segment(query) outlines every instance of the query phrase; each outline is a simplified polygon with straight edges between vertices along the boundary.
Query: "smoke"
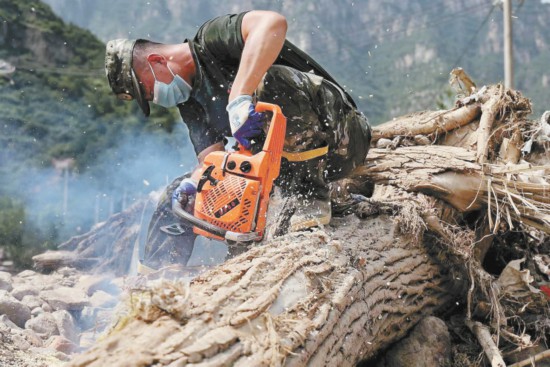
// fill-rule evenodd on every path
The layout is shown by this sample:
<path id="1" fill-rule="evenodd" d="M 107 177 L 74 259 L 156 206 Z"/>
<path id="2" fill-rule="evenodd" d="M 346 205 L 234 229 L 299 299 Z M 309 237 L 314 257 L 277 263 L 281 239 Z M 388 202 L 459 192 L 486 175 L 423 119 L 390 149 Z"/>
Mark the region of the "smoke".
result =
<path id="1" fill-rule="evenodd" d="M 80 172 L 68 162 L 56 163 L 57 168 L 29 169 L 22 176 L 25 182 L 24 199 L 28 219 L 41 230 L 48 232 L 54 230 L 61 241 L 71 236 L 87 232 L 95 224 L 105 220 L 114 213 L 119 212 L 145 197 L 150 193 L 164 187 L 175 178 L 192 169 L 196 164 L 196 157 L 188 136 L 187 129 L 183 123 L 179 123 L 170 136 L 143 132 L 136 135 L 123 137 L 117 146 L 105 152 L 97 159 L 95 164 Z"/>

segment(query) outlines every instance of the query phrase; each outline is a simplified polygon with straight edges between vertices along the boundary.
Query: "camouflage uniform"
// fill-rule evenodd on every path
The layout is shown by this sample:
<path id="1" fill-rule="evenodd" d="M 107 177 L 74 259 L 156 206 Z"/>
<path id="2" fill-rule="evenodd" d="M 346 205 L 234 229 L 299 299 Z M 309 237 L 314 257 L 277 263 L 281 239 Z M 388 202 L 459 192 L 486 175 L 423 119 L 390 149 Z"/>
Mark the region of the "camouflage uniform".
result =
<path id="1" fill-rule="evenodd" d="M 279 105 L 287 119 L 287 129 L 284 150 L 293 153 L 310 151 L 317 148 L 328 147 L 328 154 L 304 161 L 289 161 L 283 159 L 280 176 L 276 183 L 281 186 L 287 195 L 300 195 L 326 201 L 329 196 L 327 183 L 342 177 L 364 161 L 369 147 L 371 133 L 366 117 L 358 111 L 353 100 L 317 62 L 287 40 L 284 44 L 279 55 L 264 77 L 256 93 L 257 100 Z M 230 88 L 239 68 L 244 43 L 241 26 L 245 13 L 227 15 L 215 18 L 202 25 L 194 38 L 188 42 L 196 69 L 190 99 L 178 105 L 181 117 L 188 127 L 191 140 L 197 155 L 206 148 L 221 141 L 232 134 L 226 110 Z M 151 221 L 145 252 L 144 264 L 156 268 L 167 262 L 186 264 L 191 254 L 195 237 L 189 227 L 185 227 L 184 235 L 170 236 L 159 230 L 162 226 L 180 222 L 172 213 L 170 206 L 171 194 L 183 177 L 179 177 L 167 188 Z M 114 92 L 121 96 L 135 99 L 145 114 L 149 115 L 149 106 L 143 95 L 132 67 L 133 51 L 143 40 L 113 40 L 107 44 L 106 65 L 109 82 Z"/>
<path id="2" fill-rule="evenodd" d="M 366 117 L 352 106 L 338 87 L 325 79 L 315 75 L 301 72 L 289 67 L 274 65 L 269 69 L 256 93 L 258 100 L 279 105 L 287 119 L 287 129 L 284 150 L 290 152 L 302 152 L 328 145 L 328 155 L 302 162 L 290 162 L 283 158 L 280 177 L 275 184 L 284 188 L 283 194 L 310 196 L 327 199 L 329 193 L 327 183 L 343 177 L 356 167 L 364 162 L 370 142 L 371 132 Z M 191 255 L 195 238 L 190 226 L 184 226 L 187 232 L 179 236 L 168 235 L 159 230 L 160 226 L 169 225 L 179 221 L 171 211 L 170 200 L 172 192 L 187 174 L 175 180 L 166 190 L 151 221 L 144 262 L 148 266 L 155 268 L 166 262 L 186 264 Z"/>
<path id="3" fill-rule="evenodd" d="M 364 162 L 370 142 L 371 132 L 366 117 L 353 106 L 339 87 L 326 79 L 316 75 L 302 72 L 286 66 L 274 65 L 269 69 L 257 91 L 258 100 L 279 105 L 287 119 L 287 129 L 284 150 L 288 152 L 302 152 L 328 146 L 328 155 L 301 162 L 282 161 L 281 173 L 278 183 L 285 188 L 288 194 L 302 194 L 325 199 L 329 193 L 327 183 L 343 177 L 356 167 Z"/>

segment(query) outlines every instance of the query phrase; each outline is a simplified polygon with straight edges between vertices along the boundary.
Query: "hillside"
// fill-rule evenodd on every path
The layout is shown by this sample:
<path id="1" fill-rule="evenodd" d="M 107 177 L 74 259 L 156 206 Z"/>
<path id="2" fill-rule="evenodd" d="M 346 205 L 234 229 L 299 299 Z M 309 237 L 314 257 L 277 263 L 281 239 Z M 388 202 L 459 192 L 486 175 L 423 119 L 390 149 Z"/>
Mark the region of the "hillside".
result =
<path id="1" fill-rule="evenodd" d="M 439 101 L 449 108 L 448 79 L 450 70 L 458 66 L 463 67 L 479 85 L 495 83 L 503 80 L 503 63 L 502 10 L 490 0 L 467 0 L 459 2 L 450 0 L 432 1 L 392 0 L 383 2 L 370 0 L 342 1 L 337 2 L 325 0 L 299 2 L 255 0 L 221 2 L 212 0 L 194 1 L 160 0 L 153 2 L 145 0 L 121 0 L 114 2 L 106 0 L 45 0 L 64 19 L 91 31 L 104 41 L 114 38 L 146 38 L 167 42 L 177 42 L 194 35 L 194 29 L 211 17 L 230 12 L 237 12 L 256 8 L 276 10 L 287 16 L 289 23 L 289 39 L 309 52 L 352 92 L 361 108 L 375 125 L 408 112 L 437 108 L 433 101 Z M 515 87 L 532 100 L 535 117 L 549 108 L 546 90 L 550 83 L 550 73 L 545 66 L 550 55 L 550 24 L 546 21 L 550 15 L 550 5 L 537 0 L 513 2 L 514 17 Z M 131 22 L 121 20 L 120 14 L 124 14 Z"/>
<path id="2" fill-rule="evenodd" d="M 37 1 L 1 0 L 0 5 L 0 59 L 5 71 L 0 78 L 0 228 L 13 228 L 11 234 L 0 230 L 0 247 L 31 240 L 22 239 L 23 234 L 36 230 L 39 238 L 32 241 L 53 243 L 90 228 L 94 224 L 159 186 L 191 164 L 191 159 L 183 159 L 187 136 L 184 130 L 175 123 L 179 120 L 165 110 L 157 109 L 150 120 L 143 118 L 136 105 L 119 102 L 110 92 L 103 69 L 105 44 L 93 34 L 74 25 L 66 24 L 52 12 L 48 5 Z M 16 228 L 9 226 L 13 223 L 22 223 Z"/>
<path id="3" fill-rule="evenodd" d="M 374 125 L 408 112 L 450 106 L 448 73 L 455 65 L 463 66 L 480 86 L 502 80 L 502 11 L 487 0 L 471 0 L 459 3 L 448 0 L 435 3 L 428 1 L 343 1 L 338 6 L 326 0 L 295 3 L 280 1 L 229 1 L 222 4 L 211 0 L 196 2 L 165 0 L 154 1 L 46 0 L 52 7 L 38 1 L 1 0 L 0 61 L 15 66 L 15 72 L 0 77 L 0 104 L 3 113 L 0 119 L 0 197 L 10 197 L 2 207 L 23 210 L 24 223 L 39 226 L 49 242 L 84 231 L 192 166 L 193 160 L 186 130 L 177 117 L 155 106 L 152 118 L 145 121 L 134 104 L 119 103 L 110 93 L 103 72 L 104 41 L 118 37 L 147 38 L 168 42 L 177 42 L 193 35 L 196 28 L 211 16 L 257 8 L 277 10 L 286 15 L 290 23 L 289 38 L 309 52 L 346 86 Z M 514 4 L 514 27 L 516 58 L 516 88 L 533 101 L 534 117 L 548 108 L 546 88 L 550 82 L 545 60 L 549 58 L 550 27 L 545 21 L 550 13 L 550 5 L 535 1 Z"/>

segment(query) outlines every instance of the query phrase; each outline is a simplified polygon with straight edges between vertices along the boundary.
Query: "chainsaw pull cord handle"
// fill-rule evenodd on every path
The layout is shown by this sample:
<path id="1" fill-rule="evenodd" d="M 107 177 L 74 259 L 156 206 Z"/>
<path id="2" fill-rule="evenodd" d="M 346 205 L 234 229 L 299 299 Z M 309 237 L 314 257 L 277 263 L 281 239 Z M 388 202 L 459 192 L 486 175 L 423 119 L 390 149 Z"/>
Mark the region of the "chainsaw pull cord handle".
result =
<path id="1" fill-rule="evenodd" d="M 215 166 L 211 165 L 204 171 L 199 180 L 197 186 L 197 192 L 201 192 L 203 187 L 207 180 L 208 181 L 210 182 L 212 186 L 216 186 L 219 181 L 213 177 L 211 176 L 212 172 L 215 168 Z"/>

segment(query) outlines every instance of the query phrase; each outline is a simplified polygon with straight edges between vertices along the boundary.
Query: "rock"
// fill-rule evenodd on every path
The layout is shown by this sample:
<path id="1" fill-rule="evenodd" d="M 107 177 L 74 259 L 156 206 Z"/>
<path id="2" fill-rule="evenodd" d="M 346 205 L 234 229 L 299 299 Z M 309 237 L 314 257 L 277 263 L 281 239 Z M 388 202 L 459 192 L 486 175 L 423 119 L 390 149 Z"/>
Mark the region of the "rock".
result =
<path id="1" fill-rule="evenodd" d="M 10 273 L 6 272 L 0 271 L 0 290 L 2 290 L 11 291 L 13 287 L 12 286 L 12 277 Z"/>
<path id="2" fill-rule="evenodd" d="M 16 332 L 18 333 L 24 337 L 25 339 L 31 346 L 36 347 L 41 347 L 43 346 L 43 342 L 42 340 L 33 330 L 29 329 L 20 329 L 20 330 Z"/>
<path id="3" fill-rule="evenodd" d="M 113 317 L 114 311 L 111 309 L 106 309 L 91 307 L 85 307 L 82 311 L 80 315 L 79 324 L 82 330 L 93 329 L 100 332 L 104 330 L 111 322 Z"/>
<path id="4" fill-rule="evenodd" d="M 69 277 L 76 276 L 78 273 L 76 269 L 69 267 L 63 267 L 59 269 L 56 271 L 64 277 Z"/>
<path id="5" fill-rule="evenodd" d="M 0 271 L 5 272 L 11 273 L 14 269 L 14 265 L 13 261 L 7 260 L 3 260 L 5 261 L 0 261 Z"/>
<path id="6" fill-rule="evenodd" d="M 43 300 L 41 300 L 38 296 L 34 295 L 25 295 L 20 301 L 32 310 L 39 307 L 43 304 Z"/>
<path id="7" fill-rule="evenodd" d="M 52 314 L 48 313 L 43 313 L 35 317 L 30 320 L 25 324 L 25 328 L 30 329 L 37 333 L 42 339 L 47 339 L 54 335 L 59 335 L 59 332 L 56 319 Z"/>
<path id="8" fill-rule="evenodd" d="M 11 339 L 13 343 L 16 348 L 22 351 L 27 351 L 31 346 L 31 344 L 27 341 L 23 335 L 19 334 L 11 334 Z"/>
<path id="9" fill-rule="evenodd" d="M 87 330 L 95 327 L 97 316 L 98 308 L 92 307 L 84 307 L 80 314 L 79 320 L 79 324 L 82 330 Z"/>
<path id="10" fill-rule="evenodd" d="M 100 290 L 99 290 L 95 292 L 94 292 L 92 296 L 90 298 L 90 304 L 92 307 L 103 308 L 110 308 L 114 307 L 117 303 L 118 302 L 117 298 L 113 297 L 112 295 Z"/>
<path id="11" fill-rule="evenodd" d="M 90 275 L 83 275 L 79 280 L 75 287 L 83 290 L 88 296 L 92 296 L 96 291 L 101 290 L 113 295 L 119 295 L 121 292 L 120 288 L 112 282 L 110 278 L 106 276 Z"/>
<path id="12" fill-rule="evenodd" d="M 13 330 L 21 330 L 21 328 L 14 323 L 14 322 L 9 319 L 7 315 L 4 314 L 0 316 L 0 326 L 4 325 L 6 327 Z M 0 329 L 2 329 L 1 326 Z"/>
<path id="13" fill-rule="evenodd" d="M 31 311 L 28 307 L 18 300 L 6 292 L 0 294 L 0 314 L 6 315 L 13 323 L 22 328 L 25 324 L 25 322 L 31 318 Z"/>
<path id="14" fill-rule="evenodd" d="M 35 317 L 39 315 L 40 314 L 44 313 L 44 311 L 41 307 L 37 307 L 33 309 L 32 308 L 31 313 L 32 317 Z"/>
<path id="15" fill-rule="evenodd" d="M 11 326 L 10 326 L 6 323 L 0 320 L 0 341 L 2 337 L 2 335 L 4 335 L 11 332 Z M 6 318 L 8 322 L 12 323 L 11 322 L 10 320 Z M 17 327 L 14 323 L 13 325 L 15 325 L 17 329 Z"/>
<path id="16" fill-rule="evenodd" d="M 32 355 L 36 355 L 48 358 L 52 358 L 56 359 L 60 361 L 66 361 L 70 360 L 70 357 L 63 353 L 55 350 L 53 349 L 42 347 L 31 347 L 28 352 L 32 354 Z"/>
<path id="17" fill-rule="evenodd" d="M 434 317 L 428 317 L 421 320 L 413 329 L 409 336 L 399 342 L 389 349 L 384 357 L 376 367 L 426 367 L 451 366 L 451 343 L 450 334 L 445 324 L 441 319 Z"/>
<path id="18" fill-rule="evenodd" d="M 47 303 L 43 303 L 41 306 L 42 309 L 46 312 L 51 312 L 49 313 L 53 312 L 53 308 Z"/>
<path id="19" fill-rule="evenodd" d="M 60 311 L 56 311 L 52 314 L 56 321 L 59 332 L 59 334 L 68 340 L 75 343 L 79 343 L 79 331 L 75 323 L 75 321 L 71 314 L 67 311 L 63 310 L 58 310 Z"/>
<path id="20" fill-rule="evenodd" d="M 21 284 L 23 285 L 18 285 L 14 287 L 11 293 L 16 299 L 21 300 L 26 296 L 31 295 L 35 296 L 38 295 L 39 291 L 35 286 L 27 284 Z"/>
<path id="21" fill-rule="evenodd" d="M 45 345 L 48 348 L 61 352 L 65 354 L 71 354 L 79 351 L 80 347 L 76 344 L 60 335 L 56 335 L 49 338 Z"/>
<path id="22" fill-rule="evenodd" d="M 82 290 L 68 287 L 59 287 L 56 289 L 48 290 L 40 292 L 40 297 L 43 299 L 55 310 L 80 311 L 86 306 L 89 306 L 89 301 L 87 295 Z"/>
<path id="23" fill-rule="evenodd" d="M 38 274 L 34 271 L 30 270 L 25 270 L 17 274 L 17 277 L 20 278 L 27 278 L 32 277 Z"/>

